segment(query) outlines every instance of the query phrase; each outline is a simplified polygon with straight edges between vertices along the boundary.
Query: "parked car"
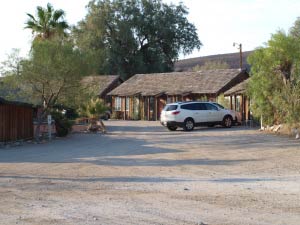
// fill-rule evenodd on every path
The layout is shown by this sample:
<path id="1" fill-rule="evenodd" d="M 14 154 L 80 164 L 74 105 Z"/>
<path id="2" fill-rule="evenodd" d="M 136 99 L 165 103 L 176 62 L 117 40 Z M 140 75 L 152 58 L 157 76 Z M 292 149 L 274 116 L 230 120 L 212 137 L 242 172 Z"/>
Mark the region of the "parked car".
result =
<path id="1" fill-rule="evenodd" d="M 196 101 L 192 102 L 180 102 L 169 104 L 165 106 L 161 113 L 160 121 L 162 125 L 168 128 L 169 130 L 174 131 L 179 127 L 182 127 L 185 131 L 189 131 L 193 130 L 197 126 L 208 126 L 221 125 L 225 127 L 229 128 L 237 121 L 237 117 L 233 111 L 226 109 L 220 105 L 216 103 L 210 102 L 201 102 Z"/>

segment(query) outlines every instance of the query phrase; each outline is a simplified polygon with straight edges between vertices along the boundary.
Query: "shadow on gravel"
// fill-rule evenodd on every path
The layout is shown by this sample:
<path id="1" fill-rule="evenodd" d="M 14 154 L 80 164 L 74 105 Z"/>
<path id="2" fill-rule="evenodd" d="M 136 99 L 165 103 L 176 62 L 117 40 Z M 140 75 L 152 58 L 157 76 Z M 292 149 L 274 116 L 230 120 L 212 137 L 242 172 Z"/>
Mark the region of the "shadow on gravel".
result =
<path id="1" fill-rule="evenodd" d="M 256 182 L 273 181 L 278 181 L 278 179 L 268 178 L 225 178 L 223 179 L 217 179 L 211 180 L 212 182 L 229 183 L 239 183 Z"/>
<path id="2" fill-rule="evenodd" d="M 9 175 L 1 175 L 0 179 L 13 179 L 38 180 L 44 182 L 34 183 L 36 185 L 55 185 L 54 181 L 73 182 L 110 182 L 115 183 L 119 182 L 154 183 L 160 183 L 183 182 L 203 182 L 224 183 L 252 183 L 259 182 L 286 181 L 289 179 L 275 178 L 231 178 L 209 179 L 191 179 L 171 177 L 140 177 L 136 176 L 116 177 L 80 177 L 76 178 L 60 177 L 53 177 L 31 176 Z"/>
<path id="3" fill-rule="evenodd" d="M 124 126 L 111 125 L 107 126 L 108 133 L 111 134 L 123 132 L 133 132 L 139 134 L 151 133 L 152 134 L 156 133 L 159 134 L 166 134 L 170 135 L 175 134 L 189 134 L 201 132 L 210 132 L 223 131 L 230 132 L 242 130 L 254 130 L 252 129 L 240 126 L 235 126 L 231 128 L 225 128 L 221 126 L 211 127 L 195 127 L 193 131 L 187 132 L 182 129 L 184 128 L 179 128 L 175 131 L 170 131 L 165 127 L 158 125 L 160 126 L 137 126 L 133 125 L 129 126 Z"/>
<path id="4" fill-rule="evenodd" d="M 154 155 L 159 154 L 159 158 L 165 158 L 162 154 L 187 152 L 192 148 L 194 152 L 203 150 L 216 151 L 220 150 L 224 151 L 247 151 L 252 150 L 257 151 L 274 150 L 274 148 L 280 150 L 292 147 L 299 148 L 299 142 L 292 141 L 286 138 L 254 133 L 245 133 L 239 132 L 240 128 L 227 129 L 223 128 L 204 128 L 191 132 L 172 132 L 164 131 L 164 127 L 158 126 L 113 126 L 112 131 L 124 131 L 125 134 L 112 135 L 90 134 L 75 134 L 65 138 L 57 139 L 52 142 L 43 144 L 25 144 L 22 146 L 4 149 L 0 149 L 0 163 L 89 163 L 97 165 L 136 166 L 166 166 L 189 165 L 233 165 L 256 160 L 252 159 L 232 160 L 219 160 L 199 159 L 179 160 L 157 159 L 147 159 L 147 155 Z M 142 134 L 146 137 L 138 137 L 135 135 L 127 135 L 131 130 L 137 133 L 134 134 L 142 133 L 141 131 L 150 130 Z M 130 156 L 142 156 L 145 155 L 141 160 Z M 165 134 L 170 136 L 161 136 Z"/>
<path id="5" fill-rule="evenodd" d="M 161 126 L 121 126 L 111 125 L 107 127 L 108 132 L 135 132 L 139 133 L 140 132 L 164 132 L 169 133 L 168 130 Z"/>
<path id="6" fill-rule="evenodd" d="M 123 167 L 137 166 L 141 167 L 146 166 L 170 167 L 176 166 L 191 165 L 198 165 L 215 166 L 234 165 L 253 161 L 257 161 L 259 160 L 252 159 L 230 160 L 219 160 L 201 159 L 179 160 L 156 159 L 142 159 L 122 158 L 107 158 L 103 159 L 99 159 L 90 161 L 85 161 L 91 163 L 98 165 L 111 166 L 125 166 Z"/>
<path id="7" fill-rule="evenodd" d="M 183 182 L 194 181 L 196 180 L 188 179 L 176 178 L 156 177 L 102 177 L 74 178 L 53 177 L 49 177 L 29 176 L 0 176 L 0 179 L 17 179 L 36 180 L 34 179 L 41 180 L 52 181 L 56 181 L 87 182 L 137 182 L 152 183 L 171 182 Z M 48 183 L 44 183 L 48 185 L 50 184 Z"/>
<path id="8" fill-rule="evenodd" d="M 25 144 L 25 145 L 9 149 L 0 149 L 0 163 L 24 163 L 28 162 L 35 163 L 84 163 L 88 162 L 97 164 L 97 161 L 106 157 L 112 157 L 144 155 L 148 155 L 170 153 L 178 153 L 184 151 L 170 148 L 165 148 L 153 147 L 149 145 L 150 143 L 144 140 L 134 138 L 94 134 L 76 134 L 64 139 L 56 140 L 50 143 L 42 144 Z"/>

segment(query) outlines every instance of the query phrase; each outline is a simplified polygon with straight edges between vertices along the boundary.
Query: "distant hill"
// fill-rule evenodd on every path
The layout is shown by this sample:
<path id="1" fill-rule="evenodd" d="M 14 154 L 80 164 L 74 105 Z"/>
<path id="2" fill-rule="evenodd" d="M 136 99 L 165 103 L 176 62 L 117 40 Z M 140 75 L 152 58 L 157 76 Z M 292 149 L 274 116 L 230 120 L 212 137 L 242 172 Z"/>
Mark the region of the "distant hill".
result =
<path id="1" fill-rule="evenodd" d="M 175 63 L 175 67 L 174 69 L 176 72 L 191 71 L 193 67 L 197 65 L 202 66 L 207 62 L 213 61 L 214 62 L 224 62 L 228 64 L 230 69 L 236 69 L 240 68 L 240 55 L 238 51 L 237 53 L 221 54 L 217 55 L 213 55 L 200 57 L 192 58 L 181 60 Z M 245 51 L 247 52 L 243 52 L 243 68 L 247 69 L 248 72 L 250 68 L 250 66 L 247 62 L 247 59 L 250 54 L 254 52 L 255 51 Z"/>

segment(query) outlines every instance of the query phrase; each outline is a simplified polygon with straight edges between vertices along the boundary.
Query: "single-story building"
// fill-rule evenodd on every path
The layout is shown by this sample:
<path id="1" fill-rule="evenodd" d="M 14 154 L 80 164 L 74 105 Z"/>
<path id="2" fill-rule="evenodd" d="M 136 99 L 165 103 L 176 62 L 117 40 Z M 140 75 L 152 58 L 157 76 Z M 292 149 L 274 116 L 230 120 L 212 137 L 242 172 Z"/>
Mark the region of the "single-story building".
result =
<path id="1" fill-rule="evenodd" d="M 242 121 L 246 121 L 250 119 L 250 100 L 248 96 L 246 94 L 246 90 L 249 80 L 250 79 L 247 79 L 233 87 L 224 93 L 224 96 L 230 99 L 230 107 L 231 109 L 241 113 Z"/>
<path id="2" fill-rule="evenodd" d="M 144 74 L 139 74 L 135 75 L 125 82 L 107 94 L 112 96 L 113 112 L 114 116 L 120 119 L 131 119 L 154 120 L 158 120 L 160 117 L 160 113 L 166 104 L 173 102 L 180 101 L 201 100 L 216 101 L 218 96 L 237 84 L 247 79 L 249 75 L 245 70 L 235 69 L 221 69 L 217 70 L 210 70 L 195 72 L 178 72 L 166 73 Z"/>
<path id="3" fill-rule="evenodd" d="M 92 76 L 87 76 L 82 79 L 82 84 L 86 87 L 92 91 L 96 91 L 95 92 L 99 98 L 103 99 L 103 101 L 111 107 L 112 100 L 111 96 L 106 95 L 115 88 L 119 86 L 123 81 L 120 77 L 119 75 L 94 75 Z"/>
<path id="4" fill-rule="evenodd" d="M 32 139 L 34 131 L 33 130 L 33 116 L 34 110 L 32 105 L 27 103 L 12 101 L 8 101 L 0 97 L 0 142 L 6 142 L 20 140 Z"/>

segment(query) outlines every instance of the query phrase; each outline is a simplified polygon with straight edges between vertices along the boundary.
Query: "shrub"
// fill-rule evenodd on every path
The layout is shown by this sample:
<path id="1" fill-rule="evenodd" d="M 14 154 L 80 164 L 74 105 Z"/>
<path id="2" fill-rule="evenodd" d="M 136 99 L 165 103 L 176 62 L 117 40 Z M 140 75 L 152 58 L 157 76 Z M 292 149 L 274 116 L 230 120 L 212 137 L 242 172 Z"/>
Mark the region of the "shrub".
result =
<path id="1" fill-rule="evenodd" d="M 59 137 L 63 137 L 67 136 L 72 129 L 73 122 L 71 121 L 65 116 L 60 112 L 52 112 L 52 116 L 55 121 L 56 133 L 57 136 Z"/>

